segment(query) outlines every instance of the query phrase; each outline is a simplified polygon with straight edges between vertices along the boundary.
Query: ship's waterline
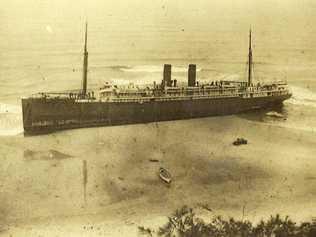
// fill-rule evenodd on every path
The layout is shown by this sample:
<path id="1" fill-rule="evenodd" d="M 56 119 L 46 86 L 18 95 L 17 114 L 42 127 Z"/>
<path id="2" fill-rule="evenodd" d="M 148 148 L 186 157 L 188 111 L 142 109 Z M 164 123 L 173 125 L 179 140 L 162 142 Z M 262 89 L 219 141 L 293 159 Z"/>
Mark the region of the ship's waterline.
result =
<path id="1" fill-rule="evenodd" d="M 108 126 L 125 124 L 142 123 L 202 117 L 213 116 L 226 115 L 248 111 L 254 109 L 266 108 L 280 105 L 284 100 L 289 98 L 291 95 L 284 94 L 276 96 L 251 98 L 241 98 L 230 96 L 222 99 L 222 96 L 215 98 L 204 98 L 194 99 L 190 98 L 178 100 L 152 101 L 142 102 L 112 102 L 108 103 L 100 102 L 92 102 L 80 103 L 73 101 L 64 100 L 34 99 L 26 99 L 22 100 L 23 107 L 24 127 L 25 132 L 29 134 L 36 133 L 45 133 L 63 129 L 98 126 Z"/>

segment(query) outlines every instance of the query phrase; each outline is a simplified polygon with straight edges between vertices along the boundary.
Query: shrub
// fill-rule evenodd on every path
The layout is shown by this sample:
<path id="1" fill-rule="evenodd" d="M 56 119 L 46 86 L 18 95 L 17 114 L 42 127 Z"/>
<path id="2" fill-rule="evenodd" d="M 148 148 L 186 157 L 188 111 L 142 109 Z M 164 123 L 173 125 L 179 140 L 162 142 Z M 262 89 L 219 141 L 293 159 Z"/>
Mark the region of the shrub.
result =
<path id="1" fill-rule="evenodd" d="M 220 216 L 214 216 L 210 223 L 205 223 L 202 219 L 197 217 L 192 208 L 185 206 L 175 211 L 172 215 L 168 217 L 168 222 L 157 230 L 157 236 L 168 237 L 312 237 L 316 237 L 316 226 L 309 222 L 305 222 L 298 225 L 287 216 L 283 219 L 279 214 L 272 216 L 266 221 L 261 220 L 258 224 L 254 225 L 251 222 L 242 220 L 235 220 L 234 218 L 224 219 Z M 151 236 L 156 232 L 142 227 L 145 232 Z"/>

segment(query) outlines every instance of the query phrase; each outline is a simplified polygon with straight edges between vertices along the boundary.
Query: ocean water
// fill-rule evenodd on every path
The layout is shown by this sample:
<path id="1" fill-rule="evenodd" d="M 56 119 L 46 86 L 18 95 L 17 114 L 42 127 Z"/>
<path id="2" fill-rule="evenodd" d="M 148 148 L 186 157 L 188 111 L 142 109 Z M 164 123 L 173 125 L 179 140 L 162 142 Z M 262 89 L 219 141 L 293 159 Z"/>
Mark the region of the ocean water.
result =
<path id="1" fill-rule="evenodd" d="M 79 193 L 79 186 L 73 185 L 72 181 L 80 172 L 81 159 L 87 159 L 95 165 L 100 156 L 110 156 L 120 161 L 127 155 L 120 149 L 129 149 L 139 157 L 148 157 L 142 151 L 154 146 L 168 133 L 186 131 L 183 136 L 188 138 L 190 133 L 197 137 L 209 129 L 216 129 L 216 124 L 221 123 L 219 131 L 232 139 L 240 133 L 251 135 L 259 131 L 263 133 L 261 138 L 254 137 L 250 143 L 260 143 L 256 160 L 266 159 L 267 153 L 261 151 L 266 142 L 271 145 L 271 139 L 281 145 L 270 149 L 283 150 L 288 157 L 296 143 L 284 133 L 298 138 L 300 155 L 305 158 L 300 161 L 290 158 L 296 166 L 284 165 L 282 160 L 288 158 L 270 154 L 275 160 L 275 165 L 282 170 L 298 177 L 291 183 L 293 187 L 309 184 L 292 198 L 305 208 L 304 217 L 314 214 L 308 208 L 316 194 L 309 191 L 315 183 L 312 174 L 316 169 L 316 161 L 311 158 L 316 134 L 316 41 L 314 28 L 316 3 L 312 0 L 294 1 L 252 1 L 248 0 L 234 1 L 154 1 L 137 0 L 133 1 L 66 1 L 12 0 L 0 8 L 0 147 L 3 163 L 1 170 L 1 199 L 7 202 L 14 196 L 27 191 L 28 195 L 12 202 L 2 215 L 3 219 L 15 219 L 61 213 L 68 208 L 70 213 L 76 213 L 77 204 L 71 204 L 71 200 Z M 141 128 L 148 137 L 148 144 L 137 135 L 139 128 L 134 126 L 107 128 L 79 129 L 49 135 L 24 138 L 23 133 L 20 98 L 39 92 L 79 89 L 81 85 L 83 55 L 84 25 L 88 20 L 88 43 L 89 59 L 88 88 L 97 89 L 106 81 L 122 84 L 132 83 L 139 84 L 161 82 L 164 62 L 172 64 L 172 77 L 181 82 L 186 82 L 188 64 L 195 63 L 198 68 L 198 80 L 246 80 L 248 35 L 250 25 L 253 31 L 254 81 L 286 80 L 292 89 L 293 97 L 284 103 L 282 111 L 283 119 L 274 118 L 258 113 L 188 121 L 162 123 L 162 129 L 155 129 L 155 125 L 145 125 Z M 127 200 L 113 188 L 108 188 L 103 192 L 91 188 L 91 209 L 98 210 L 97 205 Z M 57 182 L 50 181 L 58 172 L 51 170 L 43 157 L 55 157 L 57 153 L 50 150 L 72 154 L 73 158 L 60 164 Z M 56 203 L 48 195 L 53 190 L 66 193 L 60 208 L 55 211 L 49 205 Z M 146 144 L 132 146 L 125 136 L 143 140 Z M 222 157 L 222 142 L 213 141 L 219 148 L 214 150 L 218 157 Z M 169 155 L 153 149 L 151 155 L 163 159 Z M 235 173 L 233 167 L 217 163 L 216 167 Z M 267 183 L 253 187 L 258 192 L 265 190 Z M 274 201 L 268 201 L 270 207 L 283 201 L 283 196 Z M 132 200 L 139 198 L 138 194 L 132 192 L 125 196 Z M 265 214 L 263 204 L 253 216 Z M 172 149 L 169 153 L 176 157 L 185 155 Z M 221 190 L 224 181 L 216 184 L 216 190 Z M 96 174 L 93 179 L 107 181 Z M 233 214 L 236 209 L 232 201 L 230 206 Z M 202 147 L 207 145 L 207 141 L 199 140 Z M 173 141 L 176 145 L 177 135 L 172 133 Z M 105 193 L 111 197 L 100 201 Z M 307 193 L 310 199 L 299 199 Z M 30 204 L 30 200 L 38 200 L 37 204 Z M 140 188 L 135 183 L 131 186 L 135 189 Z M 43 173 L 42 168 L 48 172 L 48 177 Z M 60 189 L 59 184 L 69 186 Z M 300 175 L 295 172 L 302 167 Z M 199 191 L 204 181 L 198 184 Z M 31 212 L 32 207 L 40 210 Z M 36 175 L 43 178 L 36 181 Z M 309 166 L 304 173 L 305 164 Z"/>

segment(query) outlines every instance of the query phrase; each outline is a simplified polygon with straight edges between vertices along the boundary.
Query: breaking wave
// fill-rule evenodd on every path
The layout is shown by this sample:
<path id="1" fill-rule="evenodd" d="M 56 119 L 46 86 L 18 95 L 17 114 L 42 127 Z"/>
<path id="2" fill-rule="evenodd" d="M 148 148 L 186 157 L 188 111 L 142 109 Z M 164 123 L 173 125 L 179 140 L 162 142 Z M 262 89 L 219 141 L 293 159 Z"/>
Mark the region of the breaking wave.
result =
<path id="1" fill-rule="evenodd" d="M 12 136 L 17 135 L 23 133 L 22 110 L 21 106 L 0 103 L 0 136 Z"/>
<path id="2" fill-rule="evenodd" d="M 16 114 L 20 114 L 22 113 L 22 109 L 21 106 L 13 105 L 8 104 L 0 103 L 0 114 L 12 113 Z"/>
<path id="3" fill-rule="evenodd" d="M 151 75 L 147 76 L 143 76 L 136 79 L 134 78 L 130 79 L 122 78 L 111 78 L 106 81 L 110 82 L 115 85 L 126 86 L 130 84 L 138 85 L 140 88 L 145 87 L 152 84 L 155 80 L 156 83 L 161 83 L 162 78 L 160 75 L 156 76 Z M 187 79 L 184 75 L 184 77 L 180 76 L 178 76 L 173 79 L 177 79 L 178 83 L 185 82 L 187 81 Z"/>
<path id="4" fill-rule="evenodd" d="M 108 66 L 105 68 L 110 68 L 114 70 L 120 70 L 121 71 L 125 69 L 129 69 L 132 67 L 121 65 L 114 65 L 112 66 Z"/>
<path id="5" fill-rule="evenodd" d="M 127 79 L 117 78 L 113 78 L 108 80 L 114 85 L 125 86 L 129 86 L 127 85 L 131 84 L 139 86 L 143 86 L 142 87 L 146 85 L 151 84 L 151 83 L 156 80 L 153 78 L 143 78 L 135 80 L 136 79 Z"/>
<path id="6" fill-rule="evenodd" d="M 144 65 L 142 66 L 136 66 L 130 67 L 124 66 L 116 67 L 120 70 L 126 72 L 140 72 L 155 73 L 159 73 L 163 71 L 163 66 L 149 65 Z M 172 69 L 172 71 L 177 73 L 186 72 L 188 71 L 188 68 L 186 67 L 173 66 Z M 197 68 L 197 71 L 201 71 L 201 68 Z"/>
<path id="7" fill-rule="evenodd" d="M 293 93 L 292 97 L 288 100 L 285 102 L 295 105 L 300 105 L 314 107 L 316 108 L 316 93 L 308 89 L 299 87 L 291 87 L 292 93 Z"/>

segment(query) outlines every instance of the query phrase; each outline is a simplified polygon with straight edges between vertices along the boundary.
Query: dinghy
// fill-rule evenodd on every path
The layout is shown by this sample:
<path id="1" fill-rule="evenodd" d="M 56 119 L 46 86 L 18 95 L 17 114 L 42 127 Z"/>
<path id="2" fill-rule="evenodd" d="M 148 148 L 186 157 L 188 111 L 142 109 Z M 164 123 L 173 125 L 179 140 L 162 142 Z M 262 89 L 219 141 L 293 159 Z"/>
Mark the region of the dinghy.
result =
<path id="1" fill-rule="evenodd" d="M 161 167 L 159 170 L 159 175 L 160 179 L 161 179 L 168 184 L 170 184 L 172 180 L 171 175 L 167 170 Z"/>

